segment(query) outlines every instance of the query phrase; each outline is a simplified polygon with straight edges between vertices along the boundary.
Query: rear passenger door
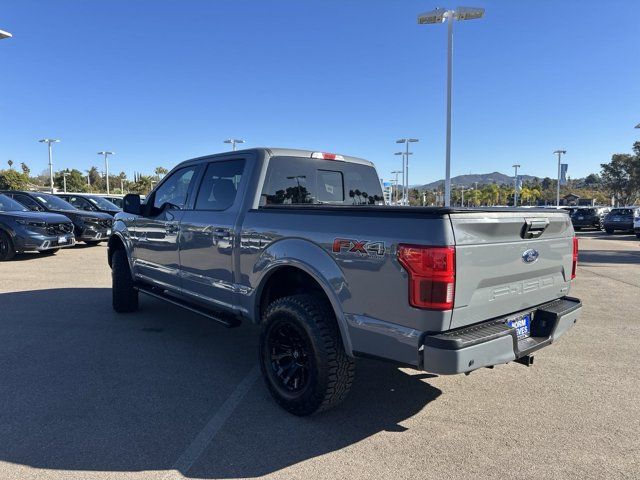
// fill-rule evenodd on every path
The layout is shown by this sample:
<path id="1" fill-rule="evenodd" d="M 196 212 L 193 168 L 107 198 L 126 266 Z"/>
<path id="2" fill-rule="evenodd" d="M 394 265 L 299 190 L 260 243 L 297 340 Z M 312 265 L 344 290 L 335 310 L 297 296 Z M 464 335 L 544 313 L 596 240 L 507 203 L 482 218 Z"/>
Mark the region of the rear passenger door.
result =
<path id="1" fill-rule="evenodd" d="M 236 241 L 238 214 L 246 182 L 244 158 L 213 161 L 207 165 L 200 182 L 199 188 L 191 209 L 184 211 L 180 226 L 180 274 L 182 278 L 183 293 L 187 294 L 195 301 L 211 306 L 232 309 L 235 303 L 234 256 L 234 245 Z"/>

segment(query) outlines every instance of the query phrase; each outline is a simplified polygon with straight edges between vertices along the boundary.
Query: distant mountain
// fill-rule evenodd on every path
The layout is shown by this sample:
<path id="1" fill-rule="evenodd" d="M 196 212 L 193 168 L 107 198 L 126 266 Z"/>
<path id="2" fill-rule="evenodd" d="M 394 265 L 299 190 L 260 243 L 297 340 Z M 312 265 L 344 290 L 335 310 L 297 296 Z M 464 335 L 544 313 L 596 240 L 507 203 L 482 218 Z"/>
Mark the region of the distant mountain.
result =
<path id="1" fill-rule="evenodd" d="M 492 172 L 494 173 L 461 175 L 450 178 L 453 187 L 473 187 L 477 181 L 478 186 L 496 183 L 497 185 L 506 184 L 513 184 L 514 180 L 513 176 L 506 175 L 499 172 Z M 439 186 L 444 184 L 444 179 L 424 185 L 414 187 L 421 190 L 434 190 Z M 536 177 L 528 175 L 519 175 L 523 181 L 530 181 L 535 179 Z"/>

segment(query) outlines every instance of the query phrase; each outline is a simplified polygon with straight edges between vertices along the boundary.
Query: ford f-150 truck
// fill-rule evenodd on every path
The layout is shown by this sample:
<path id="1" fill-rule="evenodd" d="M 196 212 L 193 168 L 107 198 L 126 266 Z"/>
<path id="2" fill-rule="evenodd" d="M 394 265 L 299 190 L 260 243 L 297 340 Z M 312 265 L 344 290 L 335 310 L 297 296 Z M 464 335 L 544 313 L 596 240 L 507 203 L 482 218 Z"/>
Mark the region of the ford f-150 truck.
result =
<path id="1" fill-rule="evenodd" d="M 124 197 L 124 212 L 117 214 L 107 250 L 113 278 L 112 303 L 117 313 L 137 310 L 139 292 L 165 300 L 231 327 L 245 321 L 261 324 L 259 360 L 268 389 L 281 406 L 295 415 L 308 415 L 331 407 L 346 397 L 354 376 L 354 357 L 380 358 L 438 374 L 455 374 L 514 361 L 530 366 L 533 352 L 554 342 L 576 323 L 582 304 L 568 295 L 577 267 L 578 246 L 568 214 L 558 210 L 504 209 L 409 208 L 384 205 L 379 178 L 371 161 L 321 152 L 264 148 L 231 152 L 189 160 L 173 168 L 142 203 L 136 194 Z"/>

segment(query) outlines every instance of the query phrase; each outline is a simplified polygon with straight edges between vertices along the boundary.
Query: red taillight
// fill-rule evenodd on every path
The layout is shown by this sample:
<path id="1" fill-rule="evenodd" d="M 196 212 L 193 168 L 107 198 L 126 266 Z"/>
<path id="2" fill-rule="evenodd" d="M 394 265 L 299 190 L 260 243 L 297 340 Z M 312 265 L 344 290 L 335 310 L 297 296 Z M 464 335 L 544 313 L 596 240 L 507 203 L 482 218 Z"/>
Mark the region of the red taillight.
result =
<path id="1" fill-rule="evenodd" d="M 455 247 L 433 247 L 414 245 L 406 245 L 400 244 L 398 248 L 398 260 L 409 274 L 409 302 L 411 306 L 419 308 L 439 310 L 448 310 L 453 308 L 455 291 Z"/>
<path id="2" fill-rule="evenodd" d="M 573 255 L 572 268 L 571 279 L 577 278 L 576 277 L 576 273 L 578 257 L 578 238 L 574 236 L 573 239 Z"/>

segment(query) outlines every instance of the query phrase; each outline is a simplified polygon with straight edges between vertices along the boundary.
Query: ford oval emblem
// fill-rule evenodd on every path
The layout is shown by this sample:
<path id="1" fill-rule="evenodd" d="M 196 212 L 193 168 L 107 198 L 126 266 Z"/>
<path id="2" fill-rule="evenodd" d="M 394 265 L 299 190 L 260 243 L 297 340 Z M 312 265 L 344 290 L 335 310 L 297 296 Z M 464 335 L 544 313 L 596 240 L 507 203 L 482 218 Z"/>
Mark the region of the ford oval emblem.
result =
<path id="1" fill-rule="evenodd" d="M 527 249 L 522 255 L 522 260 L 526 263 L 533 263 L 537 261 L 539 257 L 539 253 L 537 250 L 533 249 Z"/>

